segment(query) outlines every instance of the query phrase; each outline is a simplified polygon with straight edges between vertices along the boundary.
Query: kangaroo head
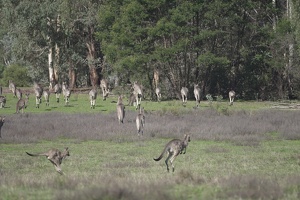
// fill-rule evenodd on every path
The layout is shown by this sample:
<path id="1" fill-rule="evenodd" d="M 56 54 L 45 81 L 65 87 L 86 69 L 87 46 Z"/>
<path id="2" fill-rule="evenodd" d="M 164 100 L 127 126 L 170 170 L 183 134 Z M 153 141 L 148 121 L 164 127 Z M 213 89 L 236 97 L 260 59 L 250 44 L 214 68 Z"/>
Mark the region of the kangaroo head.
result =
<path id="1" fill-rule="evenodd" d="M 64 158 L 68 156 L 70 156 L 69 149 L 70 148 L 66 147 L 63 153 L 64 154 Z"/>

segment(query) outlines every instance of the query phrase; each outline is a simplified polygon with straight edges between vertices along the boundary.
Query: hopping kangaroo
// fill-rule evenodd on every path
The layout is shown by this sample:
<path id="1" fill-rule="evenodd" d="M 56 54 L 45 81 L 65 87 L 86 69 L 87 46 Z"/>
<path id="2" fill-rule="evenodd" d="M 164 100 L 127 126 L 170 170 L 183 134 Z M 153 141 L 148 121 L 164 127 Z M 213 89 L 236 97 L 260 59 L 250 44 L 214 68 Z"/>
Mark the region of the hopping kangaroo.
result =
<path id="1" fill-rule="evenodd" d="M 1 129 L 4 123 L 5 118 L 0 116 L 0 139 L 1 137 Z"/>
<path id="2" fill-rule="evenodd" d="M 34 90 L 36 98 L 36 108 L 39 108 L 40 102 L 41 104 L 41 100 L 43 93 L 43 89 L 38 83 L 34 82 Z"/>
<path id="3" fill-rule="evenodd" d="M 119 124 L 123 123 L 123 122 L 125 115 L 125 107 L 123 103 L 122 102 L 122 98 L 119 94 L 117 105 L 117 115 L 119 123 Z"/>
<path id="4" fill-rule="evenodd" d="M 95 105 L 97 97 L 97 90 L 94 88 L 90 90 L 89 95 L 90 100 L 91 108 L 95 109 Z"/>
<path id="5" fill-rule="evenodd" d="M 188 88 L 184 87 L 182 87 L 181 91 L 181 95 L 183 103 L 184 107 L 185 106 L 187 102 Z"/>
<path id="6" fill-rule="evenodd" d="M 6 103 L 6 97 L 4 96 L 0 96 L 0 108 L 4 108 Z"/>
<path id="7" fill-rule="evenodd" d="M 69 105 L 69 100 L 71 93 L 70 89 L 68 87 L 64 81 L 62 85 L 62 90 L 65 102 L 65 105 Z"/>
<path id="8" fill-rule="evenodd" d="M 232 89 L 230 92 L 229 90 L 229 102 L 230 100 L 229 105 L 233 105 L 233 102 L 235 97 L 235 93 Z"/>
<path id="9" fill-rule="evenodd" d="M 20 113 L 19 112 L 21 109 L 23 114 L 24 112 L 24 108 L 26 108 L 28 103 L 29 97 L 29 93 L 26 93 L 25 95 L 25 99 L 22 99 L 18 100 L 17 104 L 16 105 L 16 113 Z"/>
<path id="10" fill-rule="evenodd" d="M 62 91 L 60 84 L 58 83 L 56 84 L 55 84 L 54 88 L 54 92 L 56 96 L 56 102 L 59 103 L 60 93 L 61 95 L 61 89 Z"/>
<path id="11" fill-rule="evenodd" d="M 141 132 L 143 136 L 143 130 L 145 125 L 145 121 L 144 108 L 140 108 L 139 113 L 136 118 L 136 122 L 137 132 L 139 136 L 140 134 Z"/>
<path id="12" fill-rule="evenodd" d="M 168 164 L 169 160 L 172 166 L 172 171 L 174 172 L 175 169 L 173 164 L 174 160 L 178 155 L 183 153 L 184 154 L 186 153 L 186 149 L 188 145 L 188 142 L 190 142 L 190 136 L 189 134 L 185 134 L 183 140 L 178 139 L 174 139 L 167 143 L 164 149 L 161 154 L 158 158 L 154 158 L 155 161 L 158 161 L 162 159 L 165 153 L 167 153 L 168 154 L 166 159 L 165 162 L 165 163 L 167 167 L 167 171 L 169 172 L 169 166 Z"/>
<path id="13" fill-rule="evenodd" d="M 134 96 L 135 96 L 136 100 L 136 110 L 140 108 L 142 96 L 142 91 L 141 86 L 136 82 L 138 81 L 135 81 L 132 87 Z"/>
<path id="14" fill-rule="evenodd" d="M 63 174 L 60 165 L 62 164 L 62 160 L 66 158 L 68 156 L 70 156 L 68 147 L 62 152 L 61 152 L 57 149 L 51 149 L 47 152 L 43 153 L 33 154 L 26 152 L 29 156 L 46 156 L 49 161 L 54 165 L 57 172 L 61 174 Z"/>
<path id="15" fill-rule="evenodd" d="M 161 90 L 158 86 L 157 88 L 156 86 L 155 93 L 157 97 L 157 98 L 158 103 L 161 99 Z"/>
<path id="16" fill-rule="evenodd" d="M 49 90 L 45 90 L 43 93 L 44 98 L 46 103 L 46 106 L 50 106 L 49 105 L 50 91 Z"/>
<path id="17" fill-rule="evenodd" d="M 199 107 L 200 101 L 200 90 L 201 92 L 199 85 L 198 84 L 194 84 L 194 94 L 196 101 L 196 107 Z"/>
<path id="18" fill-rule="evenodd" d="M 104 79 L 103 78 L 100 82 L 100 86 L 103 94 L 103 101 L 105 101 L 110 92 L 109 88 L 108 87 L 108 81 Z"/>

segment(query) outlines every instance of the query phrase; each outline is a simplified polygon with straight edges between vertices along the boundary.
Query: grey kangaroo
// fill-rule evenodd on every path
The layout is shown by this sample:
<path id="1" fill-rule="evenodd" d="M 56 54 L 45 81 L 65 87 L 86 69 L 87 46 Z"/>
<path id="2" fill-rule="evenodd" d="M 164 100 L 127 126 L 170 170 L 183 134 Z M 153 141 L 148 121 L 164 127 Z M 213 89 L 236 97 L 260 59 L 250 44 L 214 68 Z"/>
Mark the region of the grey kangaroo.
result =
<path id="1" fill-rule="evenodd" d="M 48 151 L 44 153 L 33 154 L 26 152 L 29 156 L 46 156 L 49 161 L 54 165 L 57 172 L 61 174 L 63 174 L 60 165 L 62 164 L 62 160 L 66 158 L 68 156 L 70 156 L 69 149 L 67 148 L 69 147 L 65 148 L 63 152 L 61 152 L 57 149 L 51 149 Z"/>
<path id="2" fill-rule="evenodd" d="M 20 109 L 21 110 L 23 114 L 24 110 L 27 106 L 29 98 L 29 93 L 26 93 L 25 95 L 25 99 L 22 99 L 18 100 L 18 101 L 16 105 L 16 113 L 19 113 Z"/>
<path id="3" fill-rule="evenodd" d="M 145 121 L 144 108 L 140 108 L 139 112 L 136 118 L 136 122 L 137 132 L 139 136 L 141 132 L 142 136 L 143 134 L 143 130 L 145 125 Z"/>
<path id="4" fill-rule="evenodd" d="M 169 160 L 172 166 L 172 170 L 174 173 L 175 168 L 173 163 L 175 159 L 178 155 L 183 153 L 184 154 L 186 153 L 186 149 L 190 140 L 190 136 L 189 134 L 185 134 L 183 140 L 178 139 L 174 139 L 169 142 L 166 144 L 164 149 L 161 154 L 158 158 L 154 158 L 155 161 L 158 161 L 162 159 L 165 153 L 167 153 L 167 157 L 165 161 L 165 163 L 167 167 L 167 171 L 169 172 L 169 166 L 168 164 Z"/>
<path id="5" fill-rule="evenodd" d="M 117 108 L 117 113 L 119 124 L 123 123 L 123 122 L 125 115 L 125 107 L 123 103 L 122 102 L 122 97 L 120 96 L 118 97 Z"/>

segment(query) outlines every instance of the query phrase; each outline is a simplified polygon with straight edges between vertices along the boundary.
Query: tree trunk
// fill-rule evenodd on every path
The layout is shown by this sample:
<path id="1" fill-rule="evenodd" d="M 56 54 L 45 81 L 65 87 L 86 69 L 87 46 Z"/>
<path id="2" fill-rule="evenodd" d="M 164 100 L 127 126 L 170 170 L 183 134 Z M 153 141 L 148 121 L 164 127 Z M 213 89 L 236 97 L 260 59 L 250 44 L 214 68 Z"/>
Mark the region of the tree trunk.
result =
<path id="1" fill-rule="evenodd" d="M 94 28 L 93 27 L 89 27 L 89 39 L 86 43 L 87 49 L 88 49 L 87 56 L 88 64 L 90 75 L 91 82 L 92 86 L 96 88 L 99 84 L 99 76 L 97 72 L 96 66 L 96 62 L 95 62 L 97 55 L 96 56 L 95 46 L 95 42 L 93 37 L 94 32 Z"/>
<path id="2" fill-rule="evenodd" d="M 76 88 L 76 73 L 74 67 L 73 61 L 69 61 L 69 87 L 72 89 Z"/>

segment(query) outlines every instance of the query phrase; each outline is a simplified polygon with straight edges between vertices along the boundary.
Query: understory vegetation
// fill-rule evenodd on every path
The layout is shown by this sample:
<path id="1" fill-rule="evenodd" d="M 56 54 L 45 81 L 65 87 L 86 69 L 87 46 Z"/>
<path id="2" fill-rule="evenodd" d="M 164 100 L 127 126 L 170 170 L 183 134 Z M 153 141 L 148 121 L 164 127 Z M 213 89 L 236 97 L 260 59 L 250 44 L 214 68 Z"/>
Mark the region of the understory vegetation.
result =
<path id="1" fill-rule="evenodd" d="M 126 114 L 124 124 L 118 124 L 115 111 L 84 113 L 49 112 L 15 114 L 6 116 L 5 123 L 2 128 L 2 138 L 0 142 L 0 191 L 2 199 L 299 199 L 300 195 L 300 146 L 299 122 L 300 114 L 298 110 L 281 110 L 269 109 L 246 110 L 223 106 L 210 106 L 202 103 L 200 109 L 172 107 L 156 110 L 151 108 L 150 102 L 143 102 L 146 107 L 146 123 L 143 137 L 136 134 L 135 119 L 137 112 L 130 107 L 126 107 Z M 168 173 L 163 159 L 157 163 L 152 159 L 159 156 L 165 144 L 173 138 L 182 138 L 184 133 L 188 133 L 192 136 L 186 154 L 179 155 L 175 160 L 175 173 Z M 57 148 L 62 151 L 64 147 L 69 147 L 71 156 L 62 162 L 63 176 L 56 172 L 52 164 L 44 157 L 29 157 L 25 152 L 37 153 L 44 152 L 51 148 Z M 246 107 L 246 101 L 237 106 L 242 104 Z M 173 102 L 164 102 L 169 105 Z"/>

